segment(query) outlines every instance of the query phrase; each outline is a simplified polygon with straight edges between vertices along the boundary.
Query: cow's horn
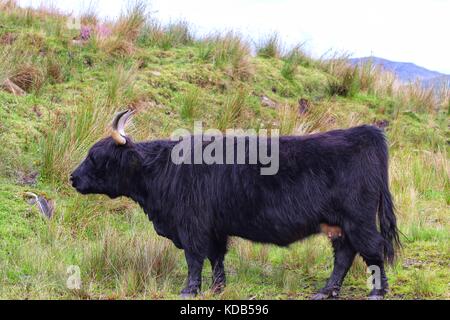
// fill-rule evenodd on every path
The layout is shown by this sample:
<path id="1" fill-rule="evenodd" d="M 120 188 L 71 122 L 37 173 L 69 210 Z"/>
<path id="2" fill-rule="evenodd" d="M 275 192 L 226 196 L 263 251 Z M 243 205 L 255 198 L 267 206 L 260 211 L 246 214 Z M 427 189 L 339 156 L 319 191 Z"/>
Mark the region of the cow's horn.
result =
<path id="1" fill-rule="evenodd" d="M 117 113 L 115 116 L 112 123 L 112 128 L 113 130 L 111 135 L 112 137 L 118 145 L 122 145 L 126 144 L 126 135 L 124 130 L 126 125 L 127 121 L 134 112 L 133 110 L 127 110 Z"/>

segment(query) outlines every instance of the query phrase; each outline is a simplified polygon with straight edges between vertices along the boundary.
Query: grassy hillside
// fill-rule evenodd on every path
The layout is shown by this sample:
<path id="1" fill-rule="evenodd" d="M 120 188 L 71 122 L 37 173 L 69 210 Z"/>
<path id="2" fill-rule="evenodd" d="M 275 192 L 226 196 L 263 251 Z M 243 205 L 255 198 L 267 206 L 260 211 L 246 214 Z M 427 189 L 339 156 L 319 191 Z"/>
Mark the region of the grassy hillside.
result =
<path id="1" fill-rule="evenodd" d="M 250 45 L 236 33 L 219 34 L 200 39 L 192 35 L 188 24 L 182 22 L 164 26 L 144 16 L 144 8 L 138 5 L 113 23 L 102 24 L 92 12 L 86 12 L 82 19 L 83 31 L 66 29 L 66 17 L 50 9 L 28 10 L 17 8 L 12 1 L 0 1 L 0 189 L 0 298 L 162 299 L 178 297 L 187 269 L 181 253 L 168 241 L 156 235 L 143 212 L 133 203 L 125 199 L 110 200 L 102 196 L 80 196 L 68 184 L 68 175 L 83 158 L 91 144 L 108 134 L 110 121 L 116 111 L 129 107 L 139 110 L 127 132 L 136 140 L 168 137 L 177 128 L 192 128 L 193 120 L 202 120 L 205 127 L 224 128 L 279 128 L 282 134 L 303 134 L 367 123 L 385 124 L 390 148 L 390 183 L 396 205 L 404 247 L 397 261 L 388 271 L 391 287 L 389 298 L 407 299 L 449 298 L 449 271 L 450 201 L 448 131 L 449 93 L 443 90 L 439 96 L 418 86 L 398 89 L 393 78 L 371 66 L 353 67 L 342 57 L 319 61 L 311 58 L 298 47 L 286 53 L 275 36 L 262 40 L 256 49 L 257 55 L 250 55 Z M 205 264 L 203 295 L 198 298 L 282 298 L 306 299 L 324 284 L 332 269 L 332 249 L 325 236 L 318 236 L 284 249 L 232 238 L 226 264 L 229 285 L 221 296 L 214 296 L 207 290 L 211 276 L 209 264 Z M 365 264 L 358 258 L 344 284 L 342 297 L 359 299 L 367 296 Z M 33 192 L 55 202 L 55 211 L 51 220 L 43 218 L 36 206 L 26 202 L 26 192 Z M 82 290 L 67 289 L 67 268 L 71 265 L 80 266 Z M 10 81 L 23 91 L 12 93 Z"/>

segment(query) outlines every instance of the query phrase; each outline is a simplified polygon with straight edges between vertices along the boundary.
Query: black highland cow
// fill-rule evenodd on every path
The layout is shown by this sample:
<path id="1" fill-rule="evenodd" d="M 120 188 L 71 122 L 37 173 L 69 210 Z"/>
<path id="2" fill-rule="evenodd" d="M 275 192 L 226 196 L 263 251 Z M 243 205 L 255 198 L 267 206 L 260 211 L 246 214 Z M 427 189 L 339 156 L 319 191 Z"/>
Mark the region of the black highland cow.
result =
<path id="1" fill-rule="evenodd" d="M 371 125 L 304 136 L 288 136 L 279 138 L 279 170 L 276 175 L 266 176 L 260 174 L 259 164 L 201 164 L 174 164 L 171 160 L 171 151 L 177 141 L 164 140 L 135 143 L 125 135 L 124 128 L 131 111 L 119 113 L 114 120 L 112 136 L 97 142 L 91 149 L 87 157 L 71 175 L 72 186 L 83 194 L 105 194 L 112 198 L 123 196 L 129 197 L 140 205 L 153 223 L 157 233 L 173 241 L 176 247 L 184 250 L 189 272 L 186 286 L 182 291 L 182 295 L 196 295 L 201 288 L 201 275 L 204 259 L 209 258 L 213 269 L 213 290 L 220 291 L 225 285 L 224 257 L 227 250 L 227 240 L 229 236 L 236 236 L 258 242 L 285 246 L 324 230 L 340 230 L 333 234 L 328 232 L 334 249 L 334 269 L 324 288 L 312 298 L 323 299 L 337 296 L 344 278 L 356 255 L 360 254 L 368 266 L 377 265 L 381 273 L 381 288 L 374 288 L 368 298 L 382 298 L 387 290 L 388 284 L 384 269 L 384 260 L 392 261 L 394 257 L 394 248 L 399 242 L 393 205 L 388 185 L 388 150 L 383 132 Z"/>

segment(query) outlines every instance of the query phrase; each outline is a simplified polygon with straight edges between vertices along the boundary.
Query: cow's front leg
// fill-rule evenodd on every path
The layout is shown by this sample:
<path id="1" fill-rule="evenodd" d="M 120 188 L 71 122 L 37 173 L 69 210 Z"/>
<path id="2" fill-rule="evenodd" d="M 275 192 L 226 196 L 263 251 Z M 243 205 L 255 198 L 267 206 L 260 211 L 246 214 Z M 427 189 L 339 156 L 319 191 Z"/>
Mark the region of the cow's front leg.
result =
<path id="1" fill-rule="evenodd" d="M 185 257 L 187 262 L 188 268 L 188 275 L 186 287 L 181 291 L 181 297 L 186 298 L 192 297 L 196 295 L 200 292 L 201 288 L 201 277 L 204 259 L 204 257 L 185 250 Z"/>

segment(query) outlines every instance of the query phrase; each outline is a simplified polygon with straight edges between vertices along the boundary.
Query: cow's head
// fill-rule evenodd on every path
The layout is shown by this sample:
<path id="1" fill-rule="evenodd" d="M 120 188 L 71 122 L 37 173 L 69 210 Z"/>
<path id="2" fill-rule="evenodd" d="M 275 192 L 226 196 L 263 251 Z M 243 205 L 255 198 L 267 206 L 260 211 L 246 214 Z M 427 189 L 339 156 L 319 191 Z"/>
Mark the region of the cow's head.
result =
<path id="1" fill-rule="evenodd" d="M 113 120 L 111 136 L 96 143 L 89 151 L 87 156 L 81 164 L 70 174 L 70 179 L 73 187 L 79 192 L 83 194 L 105 194 L 112 198 L 128 194 L 137 184 L 136 178 L 141 170 L 142 166 L 142 160 L 133 142 L 126 135 L 124 129 L 127 121 L 134 112 L 127 110 L 117 114 Z"/>

